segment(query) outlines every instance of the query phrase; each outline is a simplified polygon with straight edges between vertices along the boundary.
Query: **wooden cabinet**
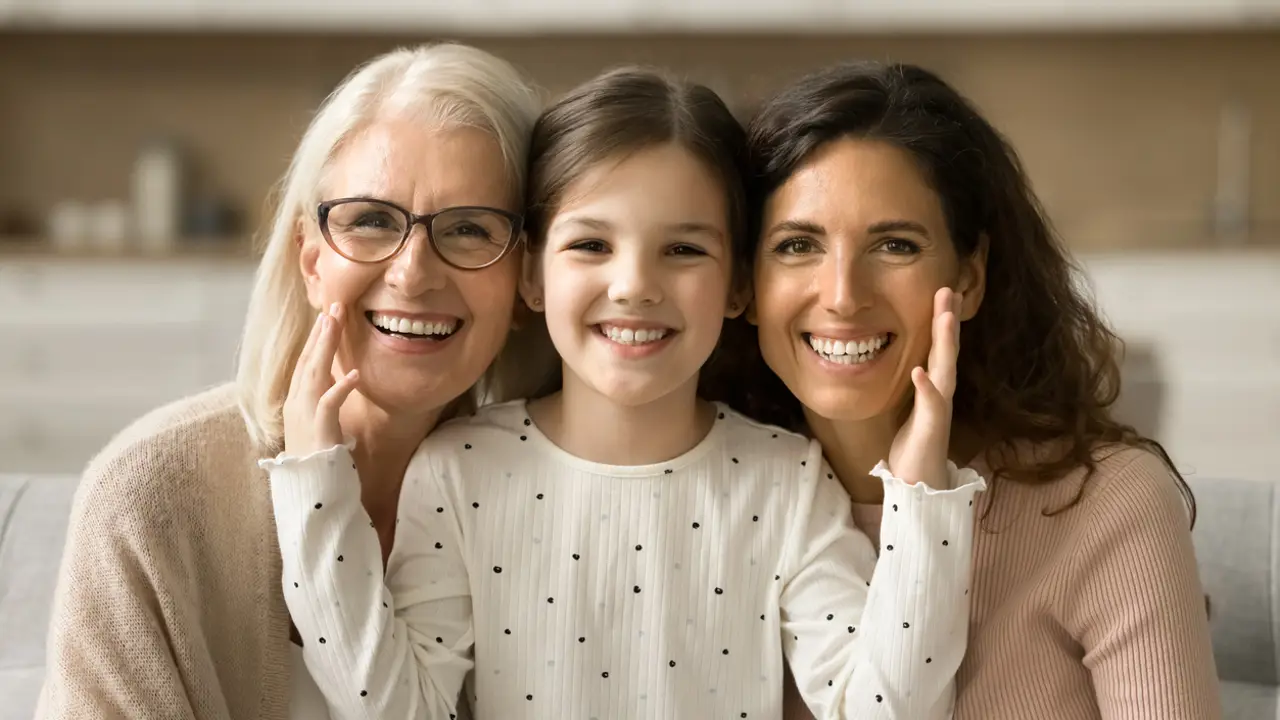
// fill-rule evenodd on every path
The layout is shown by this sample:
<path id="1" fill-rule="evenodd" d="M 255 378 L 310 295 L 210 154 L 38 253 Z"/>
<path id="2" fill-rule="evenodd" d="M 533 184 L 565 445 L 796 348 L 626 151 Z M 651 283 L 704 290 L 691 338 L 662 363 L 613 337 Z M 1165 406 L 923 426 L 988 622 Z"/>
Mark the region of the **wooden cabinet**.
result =
<path id="1" fill-rule="evenodd" d="M 116 432 L 147 411 L 165 403 L 231 379 L 253 271 L 251 263 L 203 259 L 127 261 L 122 260 L 14 259 L 0 257 L 0 472 L 77 472 Z"/>

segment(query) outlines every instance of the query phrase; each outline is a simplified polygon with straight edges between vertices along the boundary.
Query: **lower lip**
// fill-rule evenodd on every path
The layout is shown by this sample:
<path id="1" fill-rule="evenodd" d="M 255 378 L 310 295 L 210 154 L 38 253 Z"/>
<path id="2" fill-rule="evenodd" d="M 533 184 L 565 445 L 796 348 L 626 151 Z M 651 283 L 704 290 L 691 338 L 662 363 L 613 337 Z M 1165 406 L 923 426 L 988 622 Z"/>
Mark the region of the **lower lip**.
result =
<path id="1" fill-rule="evenodd" d="M 460 328 L 454 333 L 441 339 L 411 339 L 403 336 L 386 334 L 378 328 L 366 317 L 366 325 L 377 343 L 397 353 L 413 355 L 422 355 L 438 353 L 447 349 L 465 328 Z"/>
<path id="2" fill-rule="evenodd" d="M 602 332 L 598 326 L 594 326 L 592 330 L 595 335 L 608 346 L 613 353 L 625 359 L 643 359 L 659 353 L 668 346 L 677 333 L 669 331 L 662 339 L 641 344 L 625 344 L 616 342 Z"/>
<path id="3" fill-rule="evenodd" d="M 805 354 L 812 358 L 822 370 L 844 376 L 857 376 L 873 371 L 888 353 L 893 346 L 893 342 L 879 350 L 871 359 L 858 363 L 839 363 L 828 360 L 814 350 L 806 338 L 802 336 L 800 340 L 804 347 Z"/>

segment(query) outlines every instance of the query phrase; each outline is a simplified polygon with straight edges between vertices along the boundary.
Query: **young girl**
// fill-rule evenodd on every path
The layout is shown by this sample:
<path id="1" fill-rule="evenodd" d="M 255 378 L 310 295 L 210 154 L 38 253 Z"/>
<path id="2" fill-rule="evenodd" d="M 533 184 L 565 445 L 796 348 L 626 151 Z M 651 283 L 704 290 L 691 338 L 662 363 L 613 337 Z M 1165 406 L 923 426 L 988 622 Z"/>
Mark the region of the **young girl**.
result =
<path id="1" fill-rule="evenodd" d="M 874 548 L 851 524 L 848 498 L 814 443 L 698 399 L 699 373 L 717 346 L 725 318 L 742 314 L 747 298 L 741 128 L 713 92 L 637 70 L 607 73 L 568 95 L 543 115 L 535 130 L 531 158 L 529 242 L 521 294 L 540 313 L 563 362 L 560 389 L 541 398 L 492 406 L 434 432 L 411 461 L 401 490 L 399 524 L 384 580 L 379 545 L 360 504 L 359 483 L 336 411 L 359 380 L 349 375 L 334 383 L 330 369 L 342 312 L 317 322 L 328 327 L 305 349 L 291 394 L 299 406 L 316 408 L 312 421 L 285 440 L 288 454 L 262 463 L 271 470 L 287 601 L 304 643 L 304 655 L 336 718 L 454 718 L 468 671 L 466 698 L 477 718 L 776 718 L 781 716 L 784 661 L 790 664 L 806 703 L 819 718 L 947 718 L 954 674 L 965 649 L 974 494 L 986 485 L 976 474 L 947 465 L 946 452 L 958 334 L 953 294 L 939 292 L 929 372 L 915 368 L 915 408 L 877 474 L 885 483 L 884 547 L 873 585 Z M 854 374 L 871 353 L 858 338 L 847 338 L 841 353 Z M 482 228 L 453 228 L 483 242 Z M 390 317 L 388 332 L 406 332 L 406 324 Z M 824 327 L 794 329 L 822 337 Z"/>

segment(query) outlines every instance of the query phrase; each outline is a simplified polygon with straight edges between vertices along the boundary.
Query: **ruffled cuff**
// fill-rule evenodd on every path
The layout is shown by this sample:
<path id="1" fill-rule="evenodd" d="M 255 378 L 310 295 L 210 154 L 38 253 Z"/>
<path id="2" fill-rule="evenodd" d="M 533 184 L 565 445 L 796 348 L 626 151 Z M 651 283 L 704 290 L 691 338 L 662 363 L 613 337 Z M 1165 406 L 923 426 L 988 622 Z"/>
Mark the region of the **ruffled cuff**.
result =
<path id="1" fill-rule="evenodd" d="M 960 468 L 951 461 L 947 462 L 949 474 L 949 489 L 934 488 L 922 482 L 910 483 L 892 474 L 885 460 L 881 460 L 868 474 L 881 479 L 887 492 L 892 489 L 926 495 L 946 495 L 950 494 L 973 495 L 988 488 L 984 477 L 971 468 Z"/>
<path id="2" fill-rule="evenodd" d="M 356 445 L 355 438 L 347 437 L 343 443 L 315 451 L 303 456 L 290 455 L 286 450 L 271 458 L 258 459 L 257 464 L 261 469 L 270 470 L 277 468 L 301 465 L 307 465 L 319 460 L 328 460 L 330 464 L 336 463 L 342 456 L 344 449 L 348 457 L 353 452 Z"/>

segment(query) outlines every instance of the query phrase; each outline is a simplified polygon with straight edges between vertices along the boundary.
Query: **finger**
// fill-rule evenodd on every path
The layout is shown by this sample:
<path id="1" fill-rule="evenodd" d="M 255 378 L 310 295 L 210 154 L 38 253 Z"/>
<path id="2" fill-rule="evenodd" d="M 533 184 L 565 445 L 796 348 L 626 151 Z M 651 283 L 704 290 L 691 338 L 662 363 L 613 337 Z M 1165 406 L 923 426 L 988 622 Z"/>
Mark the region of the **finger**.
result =
<path id="1" fill-rule="evenodd" d="M 300 389 L 303 377 L 309 366 L 309 358 L 323 327 L 325 314 L 322 312 L 317 315 L 307 339 L 295 364 L 289 387 L 288 396 L 294 396 Z"/>
<path id="2" fill-rule="evenodd" d="M 932 340 L 928 362 L 928 375 L 934 386 L 948 401 L 953 396 L 955 385 L 955 371 L 958 354 L 958 328 L 957 317 L 953 310 L 955 293 L 948 288 L 941 288 L 935 296 L 932 330 Z"/>
<path id="3" fill-rule="evenodd" d="M 933 382 L 928 372 L 919 366 L 911 371 L 911 378 L 915 391 L 915 411 L 931 414 L 945 408 L 947 400 Z"/>
<path id="4" fill-rule="evenodd" d="M 359 379 L 359 370 L 353 369 L 339 379 L 319 398 L 316 408 L 316 425 L 321 435 L 318 439 L 326 445 L 342 443 L 339 419 L 339 413 L 341 406 L 358 385 Z"/>
<path id="5" fill-rule="evenodd" d="M 338 303 L 332 303 L 325 315 L 325 323 L 309 360 L 308 377 L 310 397 L 316 402 L 334 384 L 333 371 L 333 364 L 342 330 L 342 306 Z"/>

